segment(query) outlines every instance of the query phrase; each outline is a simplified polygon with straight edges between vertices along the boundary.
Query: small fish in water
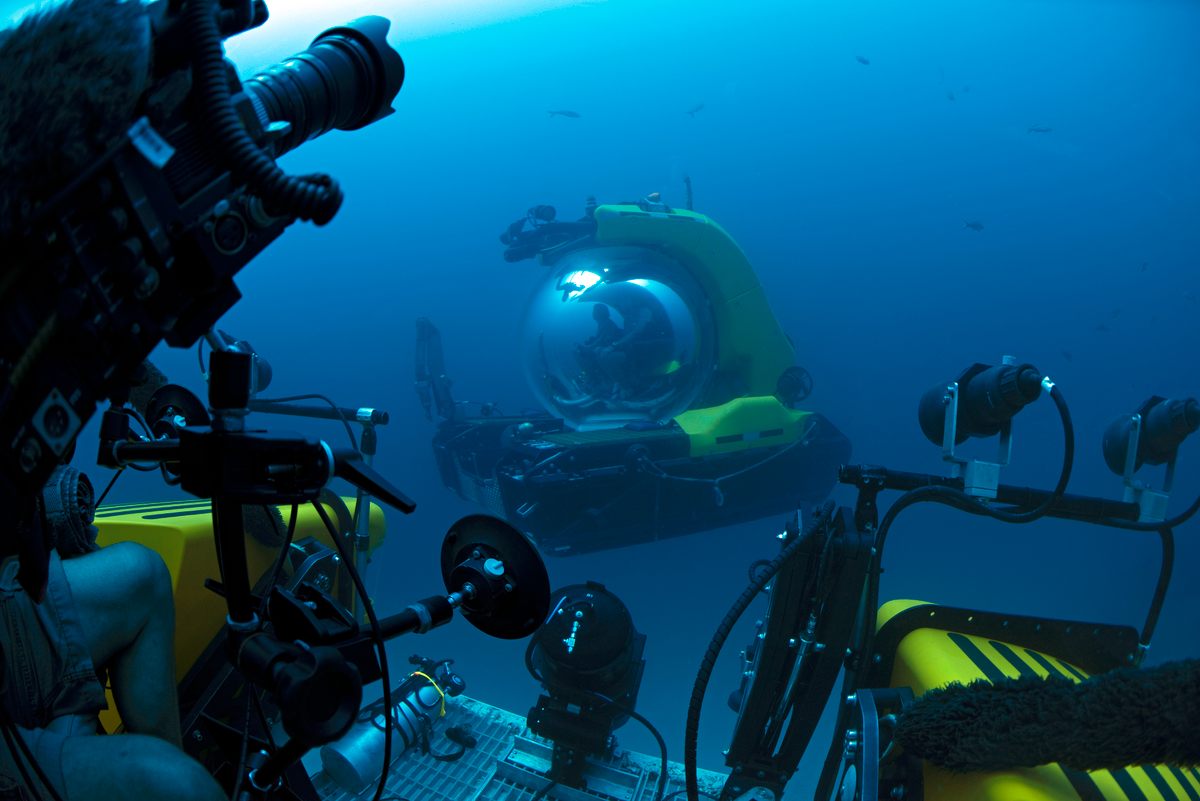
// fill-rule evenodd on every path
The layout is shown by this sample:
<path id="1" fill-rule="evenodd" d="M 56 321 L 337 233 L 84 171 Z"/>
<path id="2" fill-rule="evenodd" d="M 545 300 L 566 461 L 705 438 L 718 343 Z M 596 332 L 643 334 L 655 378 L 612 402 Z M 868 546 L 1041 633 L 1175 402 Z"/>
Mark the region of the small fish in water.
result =
<path id="1" fill-rule="evenodd" d="M 951 102 L 956 102 L 956 98 L 955 93 L 951 90 L 947 90 L 946 95 L 947 99 Z"/>
<path id="2" fill-rule="evenodd" d="M 870 66 L 870 60 L 864 56 L 860 55 L 856 55 L 855 60 L 860 64 L 866 66 Z"/>
<path id="3" fill-rule="evenodd" d="M 1065 349 L 1061 351 L 1062 356 L 1069 362 L 1073 361 L 1072 353 Z"/>
<path id="4" fill-rule="evenodd" d="M 1036 126 L 1031 126 L 1027 129 L 1027 133 L 1032 134 L 1044 134 L 1052 132 L 1053 129 L 1047 126 L 1035 125 Z"/>
<path id="5" fill-rule="evenodd" d="M 566 118 L 578 119 L 582 116 L 579 113 L 572 110 L 550 110 L 547 114 L 551 117 L 560 116 Z"/>
<path id="6" fill-rule="evenodd" d="M 969 85 L 965 85 L 961 87 L 960 93 L 965 94 L 970 92 L 972 87 Z"/>
<path id="7" fill-rule="evenodd" d="M 703 110 L 705 107 L 705 103 L 699 103 L 692 107 L 692 108 L 685 112 L 690 117 L 694 118 L 696 114 Z"/>
<path id="8" fill-rule="evenodd" d="M 1137 272 L 1139 273 L 1143 273 L 1147 272 L 1148 268 L 1148 262 L 1143 262 L 1138 265 Z"/>
<path id="9" fill-rule="evenodd" d="M 1105 323 L 1102 322 L 1096 325 L 1094 330 L 1101 333 L 1107 333 L 1111 331 L 1111 328 Z"/>
<path id="10" fill-rule="evenodd" d="M 984 228 L 984 224 L 979 221 L 968 221 L 964 223 L 963 228 L 967 228 L 976 232 L 981 232 Z"/>
<path id="11" fill-rule="evenodd" d="M 1183 293 L 1183 297 L 1187 300 L 1192 303 L 1196 303 L 1197 299 L 1196 295 L 1193 291 L 1189 290 L 1184 292 Z"/>

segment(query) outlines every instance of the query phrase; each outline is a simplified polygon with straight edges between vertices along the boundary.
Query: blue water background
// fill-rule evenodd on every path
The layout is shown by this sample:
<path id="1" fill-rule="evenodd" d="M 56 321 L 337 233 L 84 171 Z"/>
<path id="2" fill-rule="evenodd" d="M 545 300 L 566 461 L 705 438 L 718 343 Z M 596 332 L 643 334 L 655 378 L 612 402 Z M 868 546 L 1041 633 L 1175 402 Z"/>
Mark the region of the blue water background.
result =
<path id="1" fill-rule="evenodd" d="M 940 473 L 939 451 L 921 436 L 914 411 L 919 394 L 975 361 L 995 362 L 1005 353 L 1036 364 L 1060 384 L 1074 415 L 1079 444 L 1071 491 L 1119 497 L 1120 481 L 1102 465 L 1098 440 L 1106 423 L 1151 395 L 1200 395 L 1197 267 L 1200 250 L 1200 5 L 1181 2 L 706 2 L 610 0 L 416 34 L 406 33 L 404 8 L 380 3 L 409 71 L 393 117 L 359 132 L 330 134 L 285 157 L 290 172 L 330 171 L 343 183 L 346 205 L 328 227 L 297 225 L 240 274 L 244 298 L 220 323 L 271 359 L 276 377 L 270 395 L 322 391 L 345 405 L 374 405 L 391 412 L 376 466 L 420 503 L 410 518 L 388 511 L 389 535 L 368 580 L 381 614 L 438 591 L 437 549 L 450 522 L 475 509 L 440 486 L 429 445 L 432 432 L 412 391 L 414 320 L 427 315 L 440 327 L 457 396 L 519 409 L 533 403 L 520 370 L 519 325 L 525 301 L 544 269 L 531 262 L 504 264 L 496 234 L 534 203 L 552 203 L 566 219 L 580 213 L 586 195 L 617 202 L 657 191 L 682 206 L 685 174 L 695 182 L 696 208 L 723 224 L 746 251 L 817 389 L 809 402 L 850 436 L 857 461 Z M 1055 521 L 1015 528 L 939 508 L 916 508 L 899 518 L 885 557 L 884 595 L 1020 613 L 1141 625 L 1158 569 L 1157 538 Z M 624 599 L 648 641 L 639 709 L 662 729 L 674 760 L 682 757 L 683 722 L 693 677 L 716 624 L 744 586 L 749 562 L 773 555 L 782 520 L 774 520 L 548 563 L 554 586 L 598 579 Z M 523 644 L 489 640 L 460 620 L 436 632 L 393 642 L 388 650 L 397 665 L 413 653 L 455 658 L 473 696 L 524 714 L 539 692 L 520 664 Z M 1181 526 L 1176 574 L 1148 664 L 1198 655 L 1200 526 Z M 230 55 L 248 71 L 302 48 L 322 27 L 344 21 L 337 7 L 293 12 L 275 2 L 276 20 L 230 44 Z M 1018 417 L 1009 483 L 1052 487 L 1063 450 L 1053 405 L 1043 399 Z M 750 637 L 753 611 L 734 634 L 715 674 L 701 723 L 700 764 L 720 770 L 734 718 L 723 702 L 737 680 L 736 653 Z M 1200 494 L 1200 443 L 1188 442 L 1181 453 L 1174 509 Z M 162 349 L 154 358 L 173 379 L 202 393 L 194 353 Z M 129 475 L 116 484 L 113 501 L 176 497 L 152 476 Z M 788 799 L 809 796 L 829 733 L 823 729 L 789 789 Z M 264 417 L 265 424 L 344 441 L 338 426 Z M 632 723 L 618 733 L 624 745 L 653 754 L 653 741 Z M 94 422 L 81 441 L 80 465 L 91 465 Z M 547 115 L 556 108 L 578 111 L 578 120 Z M 272 24 L 300 34 L 272 40 Z M 109 474 L 91 467 L 97 485 Z"/>

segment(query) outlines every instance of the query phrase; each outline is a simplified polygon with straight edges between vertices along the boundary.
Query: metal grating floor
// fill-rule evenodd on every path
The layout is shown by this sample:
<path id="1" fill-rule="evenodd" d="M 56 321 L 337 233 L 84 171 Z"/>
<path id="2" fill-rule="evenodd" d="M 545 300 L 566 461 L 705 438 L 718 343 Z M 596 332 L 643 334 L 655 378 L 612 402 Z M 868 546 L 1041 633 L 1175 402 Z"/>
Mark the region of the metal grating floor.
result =
<path id="1" fill-rule="evenodd" d="M 442 735 L 447 727 L 457 726 L 470 732 L 479 742 L 460 759 L 452 762 L 440 762 L 414 748 L 393 761 L 384 798 L 390 801 L 530 801 L 547 783 L 544 773 L 549 767 L 550 744 L 525 729 L 525 718 L 467 697 L 447 699 L 447 715 L 435 727 L 430 748 L 436 753 L 447 753 L 458 749 Z M 545 797 L 546 801 L 653 801 L 660 764 L 660 757 L 620 750 L 609 760 L 596 760 L 589 772 L 589 790 L 555 786 Z M 324 801 L 360 801 L 373 797 L 374 785 L 357 795 L 341 790 L 321 772 L 314 773 L 313 782 Z M 726 776 L 710 771 L 699 771 L 700 790 L 718 797 Z M 678 763 L 669 763 L 667 794 L 684 788 L 683 766 Z M 319 771 L 319 759 L 313 768 Z"/>

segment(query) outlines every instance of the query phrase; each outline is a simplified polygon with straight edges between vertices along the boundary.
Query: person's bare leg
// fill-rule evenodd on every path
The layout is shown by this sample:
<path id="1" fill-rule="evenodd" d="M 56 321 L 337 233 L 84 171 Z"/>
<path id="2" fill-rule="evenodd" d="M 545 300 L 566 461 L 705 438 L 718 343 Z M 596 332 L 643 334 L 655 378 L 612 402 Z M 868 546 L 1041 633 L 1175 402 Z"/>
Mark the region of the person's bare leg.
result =
<path id="1" fill-rule="evenodd" d="M 109 668 L 116 705 L 126 731 L 156 736 L 179 747 L 181 738 L 174 663 L 174 607 L 169 573 L 159 554 L 135 543 L 117 543 L 93 553 L 63 561 L 63 567 L 95 665 Z"/>
<path id="2" fill-rule="evenodd" d="M 227 797 L 218 784 L 196 761 L 157 738 L 132 734 L 68 738 L 63 745 L 62 767 L 68 797 L 73 801 L 227 801 Z"/>

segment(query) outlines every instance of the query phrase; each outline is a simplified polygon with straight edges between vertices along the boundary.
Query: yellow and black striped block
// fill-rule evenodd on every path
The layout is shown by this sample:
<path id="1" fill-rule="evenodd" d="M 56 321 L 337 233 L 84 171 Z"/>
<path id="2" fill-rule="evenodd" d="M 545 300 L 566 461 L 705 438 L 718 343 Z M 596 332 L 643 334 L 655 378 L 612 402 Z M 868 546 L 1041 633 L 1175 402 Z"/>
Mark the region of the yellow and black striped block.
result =
<path id="1" fill-rule="evenodd" d="M 893 601 L 880 608 L 878 640 L 897 642 L 893 653 L 886 656 L 892 662 L 890 687 L 911 687 L 915 696 L 952 683 L 968 684 L 982 679 L 991 682 L 1024 676 L 1060 676 L 1079 683 L 1090 673 L 1068 660 L 1040 650 L 1007 642 L 1001 637 L 976 634 L 944 629 L 937 615 L 951 613 L 961 622 L 974 622 L 974 614 L 914 601 Z M 1053 764 L 1030 769 L 1020 768 L 998 773 L 955 774 L 927 764 L 923 768 L 924 801 L 1200 801 L 1200 771 L 1195 767 L 1159 765 L 1130 766 L 1117 771 L 1076 771 Z M 904 631 L 883 637 L 889 623 L 903 619 Z M 914 618 L 926 618 L 926 628 L 914 622 Z"/>

